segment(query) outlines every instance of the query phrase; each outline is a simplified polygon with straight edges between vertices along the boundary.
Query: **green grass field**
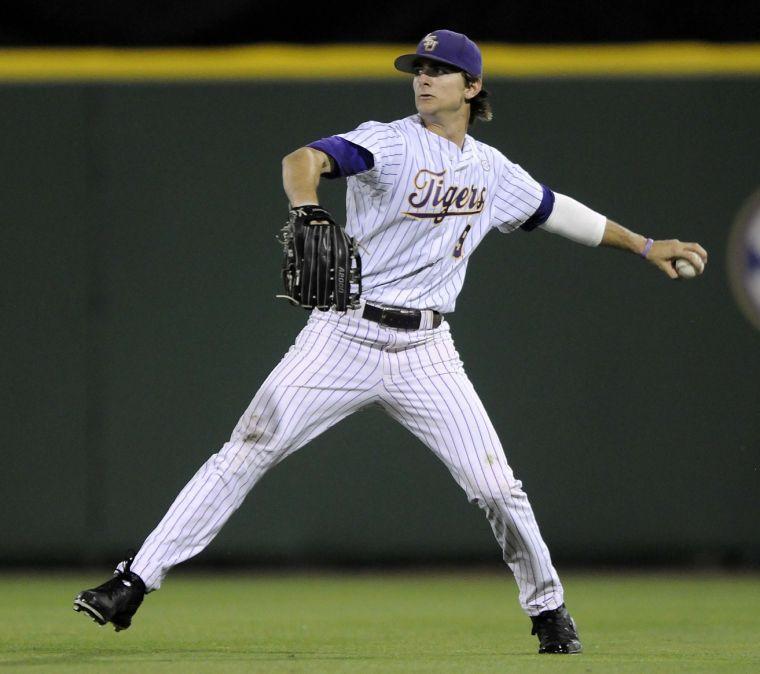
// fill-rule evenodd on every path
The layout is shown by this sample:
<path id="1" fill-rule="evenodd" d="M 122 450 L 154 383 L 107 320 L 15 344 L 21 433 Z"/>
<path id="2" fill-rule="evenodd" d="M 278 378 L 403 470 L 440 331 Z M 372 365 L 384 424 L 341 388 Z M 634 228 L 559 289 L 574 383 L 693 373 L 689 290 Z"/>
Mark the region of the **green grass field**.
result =
<path id="1" fill-rule="evenodd" d="M 8 574 L 0 577 L 0 672 L 264 672 L 268 673 L 417 672 L 590 672 L 604 674 L 619 672 L 760 672 L 760 575 L 680 575 L 566 574 L 566 598 L 577 623 L 586 652 L 576 656 L 538 656 L 529 621 L 518 608 L 514 583 L 508 574 L 447 573 L 202 575 L 174 572 L 161 591 L 148 596 L 130 629 L 116 634 L 111 626 L 100 627 L 70 608 L 77 590 L 100 583 L 108 574 Z"/>

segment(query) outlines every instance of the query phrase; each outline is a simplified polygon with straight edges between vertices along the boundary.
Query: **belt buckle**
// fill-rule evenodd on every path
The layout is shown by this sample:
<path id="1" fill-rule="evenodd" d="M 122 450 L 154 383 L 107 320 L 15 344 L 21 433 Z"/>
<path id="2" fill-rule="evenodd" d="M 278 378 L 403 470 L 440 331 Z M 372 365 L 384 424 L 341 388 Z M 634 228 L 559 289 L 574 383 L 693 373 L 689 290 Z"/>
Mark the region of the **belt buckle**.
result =
<path id="1" fill-rule="evenodd" d="M 389 327 L 404 329 L 414 329 L 414 327 L 410 326 L 408 322 L 417 318 L 417 329 L 421 320 L 421 314 L 415 309 L 381 307 L 381 313 L 380 322 Z"/>

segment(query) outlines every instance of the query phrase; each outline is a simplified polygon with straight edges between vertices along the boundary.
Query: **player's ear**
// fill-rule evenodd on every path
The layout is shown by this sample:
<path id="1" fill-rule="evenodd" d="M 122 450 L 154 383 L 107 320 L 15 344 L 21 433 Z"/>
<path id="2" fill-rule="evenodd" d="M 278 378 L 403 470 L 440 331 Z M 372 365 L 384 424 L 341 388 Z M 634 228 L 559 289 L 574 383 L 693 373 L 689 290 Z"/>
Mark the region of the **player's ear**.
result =
<path id="1" fill-rule="evenodd" d="M 482 78 L 473 79 L 473 78 L 465 77 L 465 99 L 470 100 L 476 96 L 481 91 L 482 87 Z"/>

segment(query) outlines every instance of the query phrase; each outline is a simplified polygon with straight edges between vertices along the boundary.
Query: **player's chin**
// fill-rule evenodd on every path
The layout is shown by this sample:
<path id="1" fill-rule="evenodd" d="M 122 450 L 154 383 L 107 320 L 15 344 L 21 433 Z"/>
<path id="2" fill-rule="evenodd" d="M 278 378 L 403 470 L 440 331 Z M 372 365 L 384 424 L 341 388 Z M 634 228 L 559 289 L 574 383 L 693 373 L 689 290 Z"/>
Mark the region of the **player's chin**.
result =
<path id="1" fill-rule="evenodd" d="M 415 102 L 417 108 L 420 112 L 424 111 L 429 112 L 433 111 L 436 105 L 434 98 L 430 97 L 417 97 Z"/>

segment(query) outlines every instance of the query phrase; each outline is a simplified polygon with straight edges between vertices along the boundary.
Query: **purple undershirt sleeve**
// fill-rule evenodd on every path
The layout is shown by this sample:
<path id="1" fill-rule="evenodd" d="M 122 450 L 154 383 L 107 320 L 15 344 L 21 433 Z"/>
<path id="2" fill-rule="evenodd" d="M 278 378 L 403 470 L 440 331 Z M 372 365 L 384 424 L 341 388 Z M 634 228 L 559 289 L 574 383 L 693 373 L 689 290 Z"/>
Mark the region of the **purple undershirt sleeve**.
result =
<path id="1" fill-rule="evenodd" d="M 363 147 L 338 136 L 332 136 L 312 142 L 308 145 L 327 154 L 332 158 L 334 169 L 330 172 L 322 175 L 327 178 L 334 178 L 351 176 L 371 169 L 374 165 L 374 158 L 372 153 Z"/>
<path id="2" fill-rule="evenodd" d="M 547 221 L 553 210 L 555 199 L 553 191 L 545 185 L 541 185 L 543 192 L 541 203 L 534 214 L 520 227 L 525 231 L 531 231 Z"/>

